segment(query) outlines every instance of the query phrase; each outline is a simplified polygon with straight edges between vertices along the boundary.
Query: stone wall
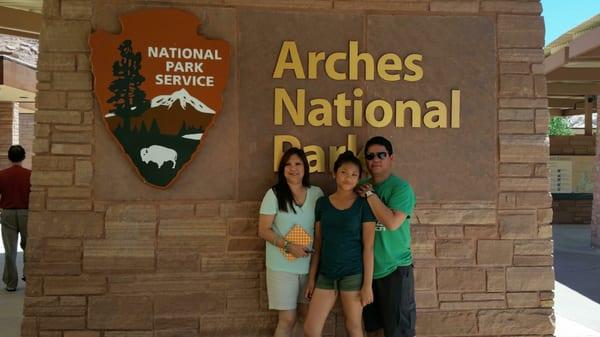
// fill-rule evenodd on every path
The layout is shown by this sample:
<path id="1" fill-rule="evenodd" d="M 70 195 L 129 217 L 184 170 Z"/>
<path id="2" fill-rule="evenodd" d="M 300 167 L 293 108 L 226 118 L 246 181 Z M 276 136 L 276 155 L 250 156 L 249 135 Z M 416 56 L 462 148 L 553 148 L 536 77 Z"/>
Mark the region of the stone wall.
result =
<path id="1" fill-rule="evenodd" d="M 31 168 L 33 151 L 32 153 L 33 146 L 34 134 L 34 113 L 25 113 L 21 112 L 19 115 L 19 144 L 25 149 L 27 156 L 22 165 L 27 168 Z"/>
<path id="2" fill-rule="evenodd" d="M 119 31 L 117 15 L 149 5 L 143 1 L 80 1 L 45 0 L 38 70 L 38 87 L 33 166 L 26 295 L 22 331 L 24 337 L 271 336 L 277 316 L 266 308 L 263 243 L 257 236 L 258 193 L 250 200 L 239 197 L 240 167 L 223 174 L 230 180 L 216 179 L 195 193 L 181 194 L 186 177 L 167 192 L 141 186 L 134 173 L 110 176 L 111 167 L 127 164 L 113 147 L 113 163 L 106 148 L 115 146 L 107 140 L 93 96 L 88 41 L 91 30 L 101 27 Z M 326 0 L 276 1 L 247 0 L 159 2 L 205 16 L 233 20 L 249 8 L 278 8 L 287 12 L 355 14 L 364 17 L 372 13 L 455 17 L 474 16 L 488 18 L 494 22 L 499 73 L 497 93 L 497 135 L 491 135 L 499 150 L 495 157 L 496 183 L 489 188 L 497 193 L 492 200 L 418 200 L 413 229 L 418 315 L 417 331 L 420 336 L 547 336 L 552 334 L 553 284 L 551 226 L 552 214 L 546 163 L 548 158 L 546 86 L 543 74 L 543 23 L 539 1 L 424 0 L 408 2 L 334 1 Z M 231 144 L 205 146 L 218 163 L 235 161 L 245 139 L 239 139 L 237 90 L 240 80 L 232 70 L 222 119 L 229 124 L 214 125 L 232 138 L 233 152 L 228 149 Z M 324 333 L 329 336 L 345 336 L 343 317 L 337 310 L 330 317 Z M 216 37 L 227 38 L 235 55 L 241 34 L 234 25 Z"/>
<path id="3" fill-rule="evenodd" d="M 550 155 L 595 155 L 596 140 L 596 136 L 576 135 L 572 136 L 550 136 Z"/>
<path id="4" fill-rule="evenodd" d="M 0 102 L 0 170 L 10 166 L 10 161 L 8 160 L 7 153 L 9 146 L 13 144 L 13 136 L 14 104 L 11 102 Z"/>

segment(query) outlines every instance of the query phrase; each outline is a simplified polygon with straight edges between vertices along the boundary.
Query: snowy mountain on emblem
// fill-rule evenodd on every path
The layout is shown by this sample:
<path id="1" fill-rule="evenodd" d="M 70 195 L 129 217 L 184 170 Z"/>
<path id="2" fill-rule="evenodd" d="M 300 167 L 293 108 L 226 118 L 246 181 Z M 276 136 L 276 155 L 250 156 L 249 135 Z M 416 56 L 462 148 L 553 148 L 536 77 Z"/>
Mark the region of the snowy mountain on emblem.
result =
<path id="1" fill-rule="evenodd" d="M 184 110 L 188 104 L 195 108 L 197 111 L 210 114 L 215 114 L 216 112 L 201 101 L 194 97 L 189 94 L 185 88 L 179 90 L 174 92 L 170 95 L 160 95 L 153 98 L 151 102 L 151 109 L 160 106 L 167 106 L 169 109 L 175 101 L 179 100 L 179 103 Z"/>

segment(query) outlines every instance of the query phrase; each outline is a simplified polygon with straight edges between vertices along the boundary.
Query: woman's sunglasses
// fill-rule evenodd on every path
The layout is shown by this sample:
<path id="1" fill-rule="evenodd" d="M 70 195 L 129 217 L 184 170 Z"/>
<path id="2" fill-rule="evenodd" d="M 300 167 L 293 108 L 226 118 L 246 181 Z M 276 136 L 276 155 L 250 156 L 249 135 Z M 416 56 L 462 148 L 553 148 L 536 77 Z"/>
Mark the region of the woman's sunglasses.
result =
<path id="1" fill-rule="evenodd" d="M 373 160 L 375 157 L 376 156 L 381 160 L 385 159 L 387 157 L 388 153 L 386 152 L 378 152 L 374 153 L 367 153 L 365 156 L 366 160 Z"/>

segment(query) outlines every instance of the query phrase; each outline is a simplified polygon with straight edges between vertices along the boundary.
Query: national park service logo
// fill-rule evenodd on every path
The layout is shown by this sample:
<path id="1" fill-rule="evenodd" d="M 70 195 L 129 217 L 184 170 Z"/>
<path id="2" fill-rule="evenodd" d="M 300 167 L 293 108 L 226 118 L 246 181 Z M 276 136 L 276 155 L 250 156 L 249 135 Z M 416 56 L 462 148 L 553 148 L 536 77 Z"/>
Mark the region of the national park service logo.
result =
<path id="1" fill-rule="evenodd" d="M 207 132 L 222 108 L 222 95 L 228 78 L 229 66 L 229 45 L 224 40 L 210 40 L 196 34 L 200 23 L 196 16 L 184 11 L 172 9 L 155 9 L 132 13 L 121 17 L 122 33 L 116 35 L 101 31 L 94 32 L 90 39 L 92 64 L 95 81 L 95 92 L 106 127 L 146 183 L 159 188 L 166 188 L 173 182 L 179 173 L 192 159 L 207 136 Z"/>

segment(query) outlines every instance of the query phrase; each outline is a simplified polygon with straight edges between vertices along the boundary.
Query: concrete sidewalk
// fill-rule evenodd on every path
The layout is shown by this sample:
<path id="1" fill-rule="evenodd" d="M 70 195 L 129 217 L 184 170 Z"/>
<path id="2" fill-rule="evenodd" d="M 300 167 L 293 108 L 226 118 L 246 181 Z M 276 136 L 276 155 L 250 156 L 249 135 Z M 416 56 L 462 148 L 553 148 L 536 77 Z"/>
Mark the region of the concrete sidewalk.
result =
<path id="1" fill-rule="evenodd" d="M 600 249 L 593 249 L 590 244 L 590 225 L 554 225 L 553 230 L 555 275 L 556 279 L 555 288 L 555 303 L 556 329 L 555 336 L 560 337 L 600 337 Z"/>

